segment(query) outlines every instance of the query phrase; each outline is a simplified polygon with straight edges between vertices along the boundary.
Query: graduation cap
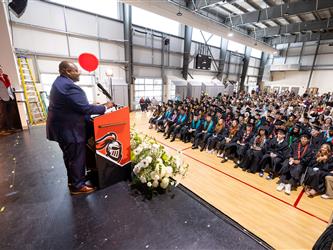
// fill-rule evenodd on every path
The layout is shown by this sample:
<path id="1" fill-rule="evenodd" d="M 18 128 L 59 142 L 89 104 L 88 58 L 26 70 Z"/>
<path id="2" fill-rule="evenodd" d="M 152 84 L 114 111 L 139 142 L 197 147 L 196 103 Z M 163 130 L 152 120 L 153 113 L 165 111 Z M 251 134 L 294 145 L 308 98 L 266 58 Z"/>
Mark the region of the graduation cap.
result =
<path id="1" fill-rule="evenodd" d="M 311 139 L 311 135 L 308 131 L 304 131 L 304 133 L 302 133 L 301 137 L 305 137 L 309 139 Z"/>
<path id="2" fill-rule="evenodd" d="M 290 117 L 294 117 L 294 119 L 296 119 L 296 115 L 293 113 L 292 113 L 288 116 Z"/>
<path id="3" fill-rule="evenodd" d="M 221 108 L 220 107 L 216 107 L 216 113 L 222 113 L 223 112 Z"/>
<path id="4" fill-rule="evenodd" d="M 281 120 L 277 120 L 275 123 L 275 126 L 280 126 L 284 124 L 285 123 Z"/>
<path id="5" fill-rule="evenodd" d="M 294 127 L 301 129 L 303 127 L 302 123 L 298 122 L 297 122 Z"/>
<path id="6" fill-rule="evenodd" d="M 277 130 L 276 128 L 276 133 L 282 132 L 280 133 L 286 134 L 286 130 L 283 128 L 278 128 Z"/>
<path id="7" fill-rule="evenodd" d="M 321 131 L 321 126 L 317 123 L 316 123 L 312 125 L 312 128 L 317 131 Z"/>

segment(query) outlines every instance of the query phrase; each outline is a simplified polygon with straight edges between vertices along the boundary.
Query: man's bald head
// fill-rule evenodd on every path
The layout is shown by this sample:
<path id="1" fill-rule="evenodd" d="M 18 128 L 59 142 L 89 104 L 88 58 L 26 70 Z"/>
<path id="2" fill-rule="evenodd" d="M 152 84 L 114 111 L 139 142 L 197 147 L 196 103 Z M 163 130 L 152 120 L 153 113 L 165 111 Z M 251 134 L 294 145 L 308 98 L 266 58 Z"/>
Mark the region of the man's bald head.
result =
<path id="1" fill-rule="evenodd" d="M 74 82 L 79 81 L 80 72 L 79 71 L 77 67 L 73 62 L 67 61 L 62 61 L 59 65 L 59 74 L 63 76 L 67 77 L 73 80 Z"/>

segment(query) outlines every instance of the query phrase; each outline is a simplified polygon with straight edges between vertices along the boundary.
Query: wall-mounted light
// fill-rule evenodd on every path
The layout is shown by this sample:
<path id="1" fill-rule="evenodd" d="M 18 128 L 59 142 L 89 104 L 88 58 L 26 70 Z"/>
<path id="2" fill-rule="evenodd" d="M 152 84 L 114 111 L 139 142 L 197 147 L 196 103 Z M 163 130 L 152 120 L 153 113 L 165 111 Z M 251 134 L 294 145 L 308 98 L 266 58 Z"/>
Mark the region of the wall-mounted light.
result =
<path id="1" fill-rule="evenodd" d="M 105 73 L 107 77 L 112 77 L 113 75 L 113 70 L 111 69 L 107 69 Z"/>
<path id="2" fill-rule="evenodd" d="M 234 33 L 233 35 L 233 32 L 229 32 L 227 36 L 229 37 L 233 37 Z"/>
<path id="3" fill-rule="evenodd" d="M 175 14 L 178 16 L 182 16 L 182 11 L 181 13 L 180 11 Z"/>

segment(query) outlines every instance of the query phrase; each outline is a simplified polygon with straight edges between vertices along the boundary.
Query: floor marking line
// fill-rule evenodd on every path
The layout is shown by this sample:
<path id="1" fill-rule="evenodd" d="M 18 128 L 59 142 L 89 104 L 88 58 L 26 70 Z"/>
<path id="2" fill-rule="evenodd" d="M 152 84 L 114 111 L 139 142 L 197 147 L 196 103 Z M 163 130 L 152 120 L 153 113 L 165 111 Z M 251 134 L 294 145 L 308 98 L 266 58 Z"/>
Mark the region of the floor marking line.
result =
<path id="1" fill-rule="evenodd" d="M 289 203 L 273 195 L 254 186 L 235 177 L 222 171 L 211 166 L 185 153 L 182 154 L 208 167 L 225 175 L 254 189 L 269 196 L 270 197 L 275 199 L 283 203 L 300 211 L 323 222 L 326 223 L 328 223 L 329 222 L 319 217 L 302 209 L 297 207 L 298 204 L 300 200 L 303 195 L 302 192 L 304 193 L 304 190 L 302 190 L 294 204 Z M 180 151 L 179 150 L 164 143 L 160 141 L 155 138 L 156 141 L 173 150 L 178 151 Z M 187 149 L 183 149 L 182 151 L 186 150 Z"/>
<path id="2" fill-rule="evenodd" d="M 268 193 L 267 192 L 255 187 L 250 184 L 243 181 L 231 175 L 224 172 L 209 165 L 189 155 L 185 153 L 182 155 L 184 155 L 197 161 L 202 164 L 211 168 L 227 176 L 244 184 L 248 186 L 273 198 L 287 205 L 305 213 L 325 223 L 327 223 L 329 222 L 316 216 L 304 210 L 297 207 L 294 207 L 293 204 L 291 204 L 275 196 Z"/>
<path id="3" fill-rule="evenodd" d="M 305 191 L 304 192 L 304 187 L 301 192 L 298 196 L 293 206 L 296 207 L 297 207 L 297 206 L 299 203 Z"/>

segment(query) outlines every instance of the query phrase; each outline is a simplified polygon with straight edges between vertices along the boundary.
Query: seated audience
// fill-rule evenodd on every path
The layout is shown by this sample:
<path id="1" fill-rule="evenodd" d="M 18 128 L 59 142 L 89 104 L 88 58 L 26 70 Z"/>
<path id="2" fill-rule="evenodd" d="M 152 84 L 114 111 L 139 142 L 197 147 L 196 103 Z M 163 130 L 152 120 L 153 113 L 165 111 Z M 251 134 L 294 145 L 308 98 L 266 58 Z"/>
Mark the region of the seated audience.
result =
<path id="1" fill-rule="evenodd" d="M 149 129 L 154 128 L 159 132 L 164 132 L 166 139 L 171 138 L 171 143 L 180 134 L 180 140 L 185 143 L 192 142 L 192 148 L 212 153 L 216 150 L 217 156 L 221 158 L 223 163 L 232 158 L 235 163 L 234 167 L 240 167 L 244 171 L 254 173 L 259 172 L 260 177 L 264 175 L 264 171 L 268 172 L 267 180 L 279 176 L 278 191 L 283 191 L 288 194 L 302 182 L 306 187 L 305 191 L 310 197 L 320 193 L 324 199 L 332 198 L 333 186 L 333 162 L 331 154 L 331 148 L 333 140 L 332 105 L 325 96 L 315 96 L 307 94 L 300 96 L 290 92 L 280 93 L 255 92 L 251 93 L 240 92 L 229 95 L 220 94 L 213 98 L 205 94 L 199 99 L 187 98 L 183 100 L 171 101 L 154 106 L 154 110 L 149 122 Z M 140 104 L 142 111 L 146 111 L 146 106 L 150 104 L 148 99 L 140 98 Z"/>

